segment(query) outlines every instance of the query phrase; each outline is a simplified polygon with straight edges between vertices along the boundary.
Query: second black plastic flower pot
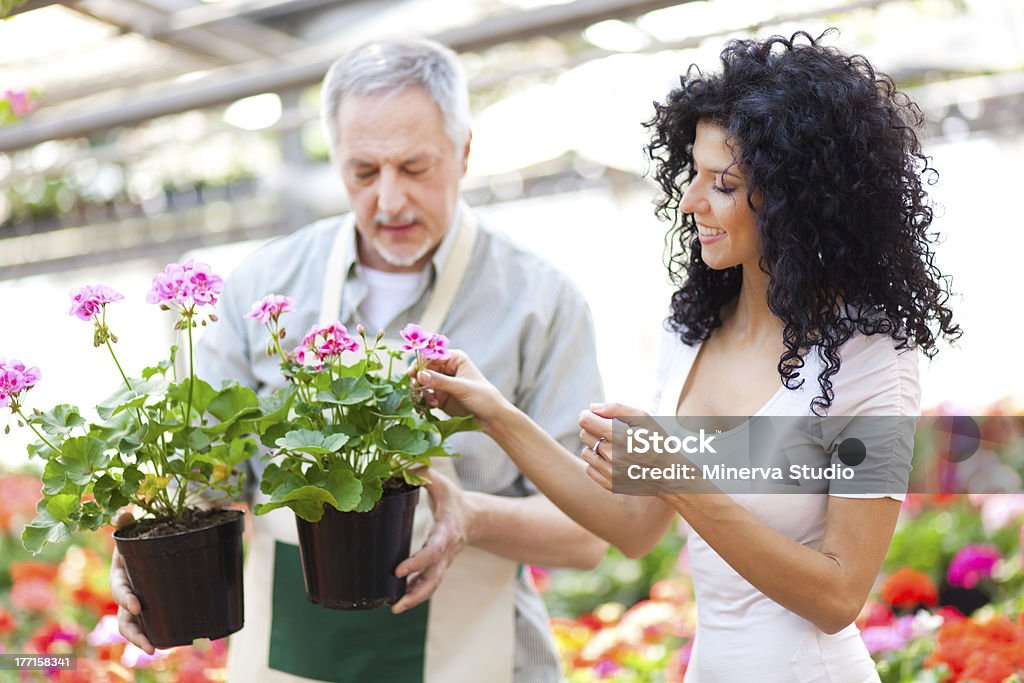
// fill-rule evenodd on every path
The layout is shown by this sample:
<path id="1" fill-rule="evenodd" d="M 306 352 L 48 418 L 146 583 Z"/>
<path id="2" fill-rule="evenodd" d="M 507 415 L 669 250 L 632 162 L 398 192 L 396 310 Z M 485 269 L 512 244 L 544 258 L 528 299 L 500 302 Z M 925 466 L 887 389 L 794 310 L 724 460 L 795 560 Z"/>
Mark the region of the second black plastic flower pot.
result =
<path id="1" fill-rule="evenodd" d="M 311 602 L 333 609 L 348 610 L 370 609 L 397 602 L 405 592 L 406 578 L 398 579 L 393 573 L 401 562 L 409 557 L 415 510 L 419 497 L 419 488 L 383 497 L 368 513 L 340 512 L 330 506 L 325 506 L 324 517 L 318 522 L 312 523 L 296 516 L 301 558 L 307 596 Z"/>
<path id="2" fill-rule="evenodd" d="M 114 535 L 118 550 L 124 561 L 132 588 L 142 605 L 140 618 L 142 630 L 154 646 L 160 648 L 189 645 L 197 638 L 219 639 L 239 631 L 244 624 L 242 566 L 242 538 L 244 527 L 244 513 L 239 510 L 227 510 L 215 524 L 205 528 L 146 538 L 129 537 L 132 527 L 118 530 Z"/>

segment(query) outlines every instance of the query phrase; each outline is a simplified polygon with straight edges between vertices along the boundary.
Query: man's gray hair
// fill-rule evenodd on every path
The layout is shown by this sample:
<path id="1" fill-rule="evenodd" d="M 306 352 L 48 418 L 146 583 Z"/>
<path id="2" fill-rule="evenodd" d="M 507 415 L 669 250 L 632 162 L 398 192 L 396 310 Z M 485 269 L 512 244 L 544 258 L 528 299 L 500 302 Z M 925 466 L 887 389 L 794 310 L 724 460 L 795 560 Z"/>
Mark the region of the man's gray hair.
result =
<path id="1" fill-rule="evenodd" d="M 352 95 L 392 95 L 410 87 L 420 87 L 437 103 L 443 116 L 445 131 L 457 149 L 468 141 L 470 132 L 470 115 L 466 77 L 455 53 L 441 44 L 425 39 L 373 41 L 354 48 L 332 64 L 323 81 L 321 96 L 321 118 L 327 134 L 330 153 L 333 159 L 339 143 L 338 112 L 343 98 Z"/>

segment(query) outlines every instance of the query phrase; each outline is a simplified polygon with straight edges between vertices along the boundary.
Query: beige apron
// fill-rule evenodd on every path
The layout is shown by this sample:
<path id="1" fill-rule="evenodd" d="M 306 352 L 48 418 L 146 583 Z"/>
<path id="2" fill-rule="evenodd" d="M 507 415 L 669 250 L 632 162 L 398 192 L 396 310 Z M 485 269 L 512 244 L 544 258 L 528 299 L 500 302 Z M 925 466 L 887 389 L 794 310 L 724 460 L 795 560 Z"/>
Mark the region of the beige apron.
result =
<path id="1" fill-rule="evenodd" d="M 422 683 L 512 683 L 515 645 L 515 614 L 514 601 L 518 563 L 475 548 L 465 547 L 448 568 L 441 583 L 429 601 Z M 273 612 L 275 550 L 280 542 L 298 545 L 294 513 L 285 507 L 262 516 L 255 516 L 245 574 L 245 628 L 231 637 L 229 655 L 229 682 L 234 683 L 289 683 L 319 680 L 286 673 L 270 668 L 271 617 Z M 440 332 L 470 260 L 478 229 L 468 208 L 460 205 L 458 231 L 445 270 L 438 275 L 434 290 L 419 324 L 427 331 Z M 319 319 L 322 325 L 335 321 L 341 310 L 341 285 L 346 275 L 341 271 L 355 242 L 354 219 L 351 213 L 342 223 L 328 260 Z M 433 522 L 427 493 L 422 492 L 416 512 L 412 549 L 415 553 L 425 541 Z M 461 486 L 452 461 L 446 457 L 434 460 L 432 468 Z M 268 498 L 257 492 L 257 503 Z M 345 654 L 337 658 L 344 668 Z M 338 649 L 344 649 L 345 643 L 337 643 Z"/>

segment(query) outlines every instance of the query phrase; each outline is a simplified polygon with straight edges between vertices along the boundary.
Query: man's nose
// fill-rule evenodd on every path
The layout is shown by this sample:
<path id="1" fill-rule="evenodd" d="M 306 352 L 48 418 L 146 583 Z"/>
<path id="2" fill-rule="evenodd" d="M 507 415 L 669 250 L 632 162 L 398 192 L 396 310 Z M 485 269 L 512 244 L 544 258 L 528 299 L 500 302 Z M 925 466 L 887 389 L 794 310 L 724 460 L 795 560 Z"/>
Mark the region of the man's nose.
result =
<path id="1" fill-rule="evenodd" d="M 389 169 L 384 169 L 380 173 L 377 202 L 377 210 L 386 214 L 395 215 L 404 210 L 405 196 L 405 189 L 402 180 L 397 173 Z"/>

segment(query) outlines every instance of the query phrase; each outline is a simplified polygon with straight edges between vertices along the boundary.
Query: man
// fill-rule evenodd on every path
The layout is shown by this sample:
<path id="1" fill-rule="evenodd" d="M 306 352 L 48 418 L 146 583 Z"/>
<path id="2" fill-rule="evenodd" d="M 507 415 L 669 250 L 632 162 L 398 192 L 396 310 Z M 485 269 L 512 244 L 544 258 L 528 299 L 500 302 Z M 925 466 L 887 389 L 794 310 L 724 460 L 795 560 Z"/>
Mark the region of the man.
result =
<path id="1" fill-rule="evenodd" d="M 589 310 L 576 289 L 548 264 L 480 226 L 458 195 L 470 148 L 468 92 L 457 58 L 449 50 L 426 40 L 364 44 L 335 63 L 324 79 L 322 112 L 335 162 L 348 192 L 352 214 L 315 223 L 252 254 L 229 278 L 219 306 L 220 321 L 200 341 L 200 375 L 214 384 L 229 376 L 266 392 L 283 382 L 276 361 L 265 354 L 265 328 L 243 317 L 254 301 L 269 293 L 292 295 L 298 304 L 286 321 L 291 346 L 313 323 L 333 321 L 382 329 L 393 339 L 407 321 L 447 335 L 455 346 L 467 350 L 497 387 L 569 448 L 578 448 L 576 413 L 601 395 Z M 607 545 L 571 521 L 532 486 L 489 437 L 469 432 L 451 439 L 462 458 L 436 463 L 428 488 L 431 508 L 417 511 L 417 520 L 434 520 L 422 548 L 395 571 L 411 577 L 407 594 L 389 611 L 339 612 L 308 604 L 304 594 L 292 515 L 285 509 L 255 519 L 246 572 L 246 628 L 231 638 L 229 678 L 242 683 L 309 680 L 450 683 L 529 683 L 561 680 L 561 667 L 548 632 L 546 611 L 521 570 L 524 564 L 593 568 L 603 556 Z M 149 644 L 132 618 L 140 609 L 118 564 L 111 576 L 123 635 L 148 650 Z M 252 460 L 251 484 L 257 483 L 263 464 Z"/>

